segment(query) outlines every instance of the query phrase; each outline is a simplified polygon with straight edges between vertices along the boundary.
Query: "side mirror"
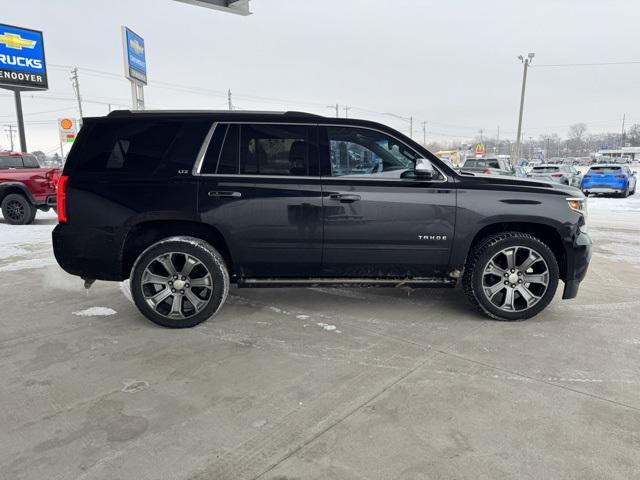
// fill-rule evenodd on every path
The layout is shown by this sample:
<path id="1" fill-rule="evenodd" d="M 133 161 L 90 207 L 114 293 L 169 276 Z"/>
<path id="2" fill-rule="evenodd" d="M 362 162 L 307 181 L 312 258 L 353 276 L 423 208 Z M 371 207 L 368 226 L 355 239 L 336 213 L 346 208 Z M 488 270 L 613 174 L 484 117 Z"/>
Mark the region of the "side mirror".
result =
<path id="1" fill-rule="evenodd" d="M 433 179 L 436 175 L 435 169 L 433 167 L 430 161 L 426 159 L 422 158 L 417 158 L 415 166 L 415 174 L 417 178 L 426 179 Z"/>

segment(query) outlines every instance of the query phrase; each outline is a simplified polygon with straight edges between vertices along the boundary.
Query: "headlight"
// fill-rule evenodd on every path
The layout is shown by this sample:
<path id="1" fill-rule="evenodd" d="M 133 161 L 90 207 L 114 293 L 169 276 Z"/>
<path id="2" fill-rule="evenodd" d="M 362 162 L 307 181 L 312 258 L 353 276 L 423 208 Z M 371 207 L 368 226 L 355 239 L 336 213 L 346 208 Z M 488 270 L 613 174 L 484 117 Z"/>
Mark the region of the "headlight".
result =
<path id="1" fill-rule="evenodd" d="M 567 198 L 568 205 L 570 209 L 582 215 L 582 221 L 579 226 L 581 231 L 587 232 L 588 209 L 587 208 L 587 198 Z"/>

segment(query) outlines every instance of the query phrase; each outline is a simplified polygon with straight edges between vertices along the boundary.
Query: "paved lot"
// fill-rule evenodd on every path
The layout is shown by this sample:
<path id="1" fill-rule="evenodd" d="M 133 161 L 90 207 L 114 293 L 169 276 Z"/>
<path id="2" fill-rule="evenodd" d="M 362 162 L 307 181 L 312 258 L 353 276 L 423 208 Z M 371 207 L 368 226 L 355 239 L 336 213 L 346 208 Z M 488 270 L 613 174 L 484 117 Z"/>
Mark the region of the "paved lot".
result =
<path id="1" fill-rule="evenodd" d="M 86 294 L 77 279 L 64 274 L 53 262 L 48 239 L 54 216 L 40 214 L 36 224 L 19 230 L 0 222 L 0 475 L 1 479 L 284 479 L 571 478 L 637 478 L 640 469 L 640 195 L 626 199 L 590 199 L 593 237 L 597 243 L 591 269 L 577 300 L 555 302 L 540 316 L 519 324 L 488 321 L 472 312 L 459 290 L 343 289 L 232 290 L 228 302 L 217 318 L 189 331 L 172 331 L 155 327 L 139 315 L 118 284 L 99 282 Z M 84 316 L 80 313 L 94 306 L 115 311 L 110 316 Z"/>

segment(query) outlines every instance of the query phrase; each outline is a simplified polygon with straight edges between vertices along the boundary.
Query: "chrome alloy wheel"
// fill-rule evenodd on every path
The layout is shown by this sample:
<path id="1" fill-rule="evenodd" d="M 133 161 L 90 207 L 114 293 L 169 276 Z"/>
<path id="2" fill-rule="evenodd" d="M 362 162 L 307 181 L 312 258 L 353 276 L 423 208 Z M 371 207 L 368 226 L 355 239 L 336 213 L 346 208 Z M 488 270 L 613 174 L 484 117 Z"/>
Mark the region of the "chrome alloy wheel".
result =
<path id="1" fill-rule="evenodd" d="M 167 318 L 178 319 L 187 318 L 196 314 L 204 309 L 212 298 L 213 288 L 213 282 L 211 273 L 201 261 L 194 256 L 179 252 L 170 252 L 155 257 L 146 267 L 141 278 L 141 285 L 145 300 L 150 307 L 159 314 Z"/>
<path id="2" fill-rule="evenodd" d="M 528 310 L 541 300 L 548 288 L 550 280 L 549 267 L 541 254 L 532 248 L 521 246 L 515 246 L 503 249 L 492 257 L 483 269 L 482 282 L 483 291 L 487 299 L 496 307 L 506 312 L 514 312 Z"/>

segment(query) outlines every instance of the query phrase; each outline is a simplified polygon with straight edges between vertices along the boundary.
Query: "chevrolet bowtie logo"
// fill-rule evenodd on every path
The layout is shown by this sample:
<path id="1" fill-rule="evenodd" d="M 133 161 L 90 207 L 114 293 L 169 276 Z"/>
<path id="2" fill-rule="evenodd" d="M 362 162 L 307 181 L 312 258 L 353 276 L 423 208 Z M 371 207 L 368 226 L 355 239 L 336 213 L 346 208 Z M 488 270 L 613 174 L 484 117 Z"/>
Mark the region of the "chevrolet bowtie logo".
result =
<path id="1" fill-rule="evenodd" d="M 19 34 L 15 34 L 6 32 L 0 35 L 0 44 L 4 44 L 8 48 L 19 50 L 21 50 L 24 48 L 33 49 L 36 44 L 36 40 L 31 40 L 22 38 Z"/>
<path id="2" fill-rule="evenodd" d="M 137 40 L 133 39 L 129 41 L 131 49 L 132 49 L 135 53 L 139 55 L 143 53 L 144 52 L 144 48 Z"/>

